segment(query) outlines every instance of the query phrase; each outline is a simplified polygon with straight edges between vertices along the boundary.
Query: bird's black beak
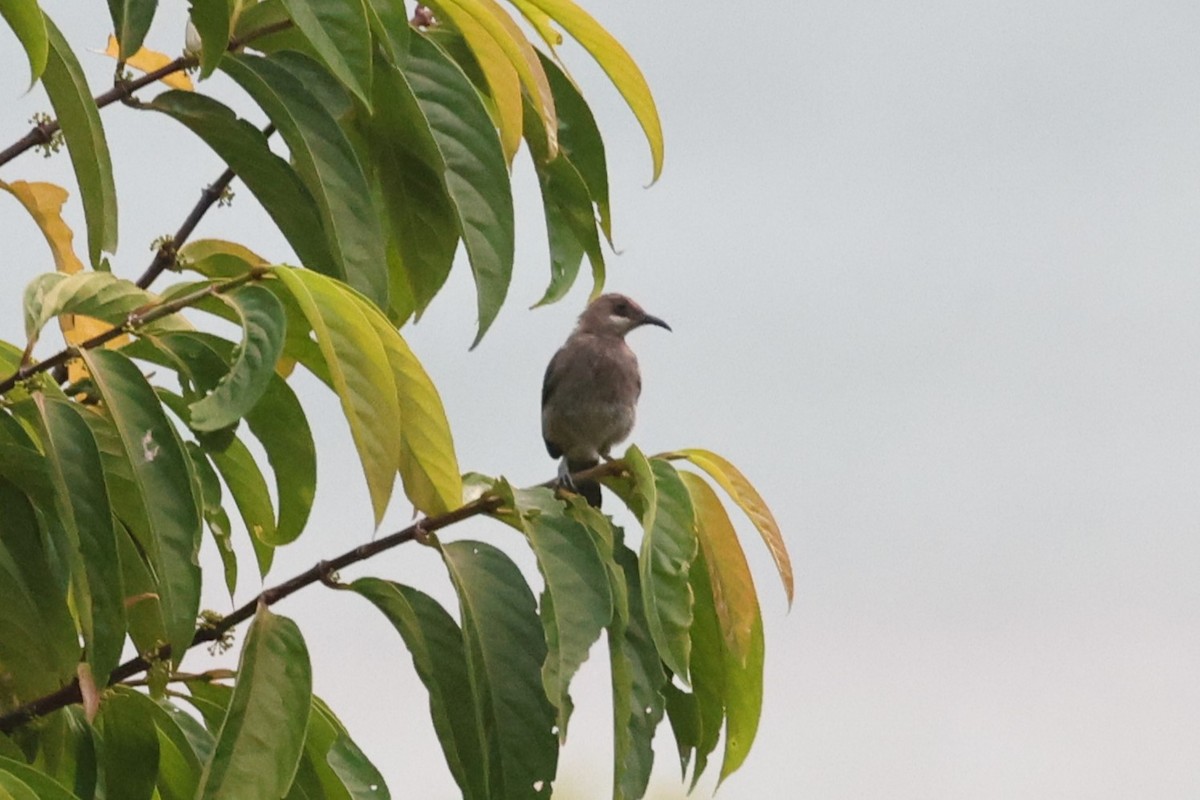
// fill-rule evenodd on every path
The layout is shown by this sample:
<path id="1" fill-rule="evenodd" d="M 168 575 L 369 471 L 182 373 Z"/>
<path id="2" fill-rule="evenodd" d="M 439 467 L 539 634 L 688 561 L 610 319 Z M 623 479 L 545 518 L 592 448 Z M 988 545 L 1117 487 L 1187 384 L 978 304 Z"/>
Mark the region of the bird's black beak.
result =
<path id="1" fill-rule="evenodd" d="M 644 314 L 639 324 L 644 325 L 652 325 L 660 327 L 672 332 L 671 327 L 663 320 L 652 315 Z"/>

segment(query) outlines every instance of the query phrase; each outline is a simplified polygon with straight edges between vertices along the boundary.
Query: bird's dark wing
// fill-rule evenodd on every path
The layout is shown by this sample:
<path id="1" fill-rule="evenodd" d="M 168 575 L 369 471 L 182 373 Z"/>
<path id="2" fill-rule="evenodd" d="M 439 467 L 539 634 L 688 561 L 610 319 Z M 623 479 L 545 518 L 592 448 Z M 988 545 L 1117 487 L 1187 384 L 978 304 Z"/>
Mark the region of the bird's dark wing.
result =
<path id="1" fill-rule="evenodd" d="M 542 391 L 542 409 L 544 410 L 554 393 L 561 375 L 561 371 L 558 366 L 563 350 L 559 349 L 550 361 L 544 375 Z M 544 436 L 544 442 L 549 455 L 553 458 L 558 458 L 562 456 L 562 451 L 559 447 Z"/>

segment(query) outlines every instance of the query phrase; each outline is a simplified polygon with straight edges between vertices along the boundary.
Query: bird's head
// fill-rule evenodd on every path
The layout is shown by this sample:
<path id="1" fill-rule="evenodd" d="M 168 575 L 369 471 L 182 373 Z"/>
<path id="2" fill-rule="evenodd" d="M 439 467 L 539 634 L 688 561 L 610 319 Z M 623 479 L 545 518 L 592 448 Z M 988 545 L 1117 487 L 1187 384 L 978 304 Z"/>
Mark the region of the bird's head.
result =
<path id="1" fill-rule="evenodd" d="M 590 303 L 579 319 L 579 330 L 589 333 L 614 335 L 622 337 L 630 331 L 643 325 L 654 325 L 670 331 L 670 326 L 663 320 L 647 313 L 636 302 L 621 294 L 611 293 L 600 296 Z"/>

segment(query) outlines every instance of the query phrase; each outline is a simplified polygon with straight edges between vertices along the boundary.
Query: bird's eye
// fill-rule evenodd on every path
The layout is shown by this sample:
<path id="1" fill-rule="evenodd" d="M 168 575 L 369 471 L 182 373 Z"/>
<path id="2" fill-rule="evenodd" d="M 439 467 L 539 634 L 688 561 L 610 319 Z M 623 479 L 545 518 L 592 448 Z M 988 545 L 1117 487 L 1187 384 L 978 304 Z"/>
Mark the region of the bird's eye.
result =
<path id="1" fill-rule="evenodd" d="M 614 309 L 614 313 L 618 316 L 628 318 L 630 315 L 630 306 L 626 303 L 618 303 Z"/>

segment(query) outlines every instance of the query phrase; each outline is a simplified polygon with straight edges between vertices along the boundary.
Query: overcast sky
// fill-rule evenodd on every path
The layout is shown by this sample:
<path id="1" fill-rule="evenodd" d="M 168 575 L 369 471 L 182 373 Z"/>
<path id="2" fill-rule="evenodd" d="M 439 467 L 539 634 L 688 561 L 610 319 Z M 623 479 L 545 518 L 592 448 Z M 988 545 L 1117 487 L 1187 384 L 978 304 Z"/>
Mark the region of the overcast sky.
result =
<path id="1" fill-rule="evenodd" d="M 633 334 L 646 385 L 634 439 L 646 452 L 702 445 L 728 456 L 760 487 L 784 529 L 796 567 L 797 600 L 790 614 L 763 547 L 744 529 L 767 624 L 766 701 L 759 738 L 746 766 L 721 788 L 720 798 L 1196 798 L 1200 793 L 1200 6 L 1185 2 L 829 2 L 610 2 L 585 4 L 636 56 L 656 93 L 666 131 L 666 173 L 652 189 L 646 146 L 620 99 L 575 49 L 567 59 L 595 105 L 609 145 L 617 247 L 608 282 L 675 327 Z M 462 268 L 408 338 L 441 389 L 464 467 L 531 484 L 553 474 L 539 437 L 538 400 L 542 370 L 584 303 L 585 285 L 556 307 L 529 312 L 549 274 L 536 184 L 524 156 L 517 157 L 518 263 L 510 303 L 475 352 L 473 286 Z M 313 655 L 316 686 L 389 779 L 394 797 L 454 797 L 427 714 L 425 696 L 396 634 L 361 600 L 316 587 L 276 606 L 301 624 Z M 117 106 L 104 111 L 122 207 L 117 273 L 135 278 L 149 262 L 151 240 L 175 229 L 221 164 L 173 121 Z M 337 404 L 308 381 L 306 395 L 322 461 L 316 509 L 306 536 L 276 559 L 275 582 L 371 536 L 370 506 Z M 611 751 L 605 659 L 596 651 L 575 686 L 577 711 L 558 781 L 581 798 L 605 796 Z M 197 234 L 239 240 L 280 261 L 290 254 L 241 186 L 233 210 L 210 213 Z M 52 267 L 39 236 L 14 201 L 0 200 L 7 286 Z M 19 100 L 26 71 L 4 33 L 1 88 L 0 145 L 16 140 L 45 103 L 38 91 Z M 355 571 L 414 583 L 454 606 L 444 571 L 424 549 L 407 545 Z M 104 47 L 104 4 L 43 0 L 75 47 Z M 0 178 L 70 181 L 68 160 L 29 154 L 0 170 Z M 147 44 L 178 51 L 184 3 L 165 2 Z M 669 729 L 657 739 L 656 798 L 680 797 Z M 529 566 L 518 540 L 497 524 L 455 527 L 454 533 L 496 542 Z M 0 339 L 20 341 L 19 296 L 0 304 Z M 82 53 L 95 89 L 102 89 L 112 62 Z M 405 525 L 410 509 L 395 502 L 384 529 Z M 246 560 L 238 602 L 258 589 Z M 228 610 L 214 579 L 205 605 Z M 83 241 L 78 205 L 69 212 Z"/>

